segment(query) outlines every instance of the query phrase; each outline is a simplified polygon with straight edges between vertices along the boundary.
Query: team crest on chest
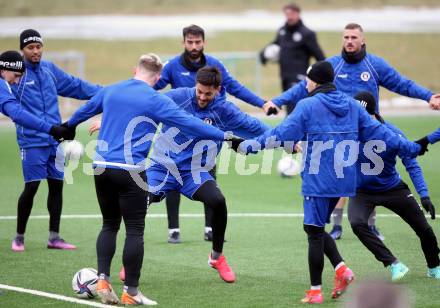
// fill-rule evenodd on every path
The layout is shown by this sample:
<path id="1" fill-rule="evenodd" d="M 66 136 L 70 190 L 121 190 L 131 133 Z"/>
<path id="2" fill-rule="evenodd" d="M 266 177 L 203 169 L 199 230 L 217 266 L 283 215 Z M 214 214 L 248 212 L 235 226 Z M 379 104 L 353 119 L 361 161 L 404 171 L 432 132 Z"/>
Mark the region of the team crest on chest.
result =
<path id="1" fill-rule="evenodd" d="M 203 122 L 209 125 L 212 125 L 212 119 L 208 118 L 204 118 L 206 119 L 203 119 Z"/>
<path id="2" fill-rule="evenodd" d="M 298 42 L 302 40 L 302 34 L 299 32 L 295 32 L 292 36 L 292 38 L 294 42 Z"/>
<path id="3" fill-rule="evenodd" d="M 370 79 L 371 75 L 370 77 L 370 73 L 365 71 L 366 72 L 362 72 L 360 76 L 361 80 L 365 81 L 366 82 Z"/>

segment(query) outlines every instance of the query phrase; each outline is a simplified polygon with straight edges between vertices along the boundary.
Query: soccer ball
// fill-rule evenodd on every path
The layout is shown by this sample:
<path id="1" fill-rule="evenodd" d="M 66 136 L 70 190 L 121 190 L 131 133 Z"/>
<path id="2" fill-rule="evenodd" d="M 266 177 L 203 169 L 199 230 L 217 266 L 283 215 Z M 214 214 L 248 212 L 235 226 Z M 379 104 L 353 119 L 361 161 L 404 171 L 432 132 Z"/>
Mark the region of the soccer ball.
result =
<path id="1" fill-rule="evenodd" d="M 279 59 L 280 50 L 280 46 L 276 44 L 269 44 L 264 50 L 264 57 L 269 61 L 273 62 L 277 62 Z"/>
<path id="2" fill-rule="evenodd" d="M 66 141 L 62 143 L 64 143 L 64 147 L 65 160 L 68 161 L 70 160 L 75 161 L 79 161 L 83 155 L 84 153 L 84 147 L 79 141 L 73 140 L 71 141 Z"/>
<path id="3" fill-rule="evenodd" d="M 286 156 L 279 160 L 277 166 L 277 170 L 279 174 L 283 177 L 292 177 L 299 174 L 301 171 L 301 163 L 297 160 L 292 157 L 292 156 Z"/>
<path id="4" fill-rule="evenodd" d="M 97 271 L 92 268 L 83 268 L 77 272 L 74 276 L 72 280 L 72 286 L 73 290 L 77 296 L 77 297 L 85 299 L 89 299 L 94 298 L 97 294 L 96 289 L 98 278 Z"/>

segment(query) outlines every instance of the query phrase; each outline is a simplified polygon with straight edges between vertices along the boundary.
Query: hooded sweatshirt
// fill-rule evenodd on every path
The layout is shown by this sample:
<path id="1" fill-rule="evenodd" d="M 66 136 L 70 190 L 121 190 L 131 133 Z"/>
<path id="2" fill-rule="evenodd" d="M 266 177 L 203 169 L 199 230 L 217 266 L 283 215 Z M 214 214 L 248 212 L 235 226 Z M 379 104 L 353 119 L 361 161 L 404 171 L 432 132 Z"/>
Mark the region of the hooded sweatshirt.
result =
<path id="1" fill-rule="evenodd" d="M 397 151 L 403 157 L 415 157 L 421 149 L 419 145 L 398 137 L 395 133 L 379 122 L 373 119 L 357 101 L 337 90 L 333 90 L 325 93 L 319 92 L 300 101 L 294 111 L 280 125 L 256 138 L 257 146 L 268 148 L 276 146 L 275 142 L 291 142 L 304 141 L 303 148 L 302 195 L 313 197 L 338 197 L 355 195 L 359 146 L 359 141 L 364 142 L 371 140 L 383 140 L 387 146 Z M 242 148 L 247 147 L 244 151 L 250 152 L 245 143 Z"/>

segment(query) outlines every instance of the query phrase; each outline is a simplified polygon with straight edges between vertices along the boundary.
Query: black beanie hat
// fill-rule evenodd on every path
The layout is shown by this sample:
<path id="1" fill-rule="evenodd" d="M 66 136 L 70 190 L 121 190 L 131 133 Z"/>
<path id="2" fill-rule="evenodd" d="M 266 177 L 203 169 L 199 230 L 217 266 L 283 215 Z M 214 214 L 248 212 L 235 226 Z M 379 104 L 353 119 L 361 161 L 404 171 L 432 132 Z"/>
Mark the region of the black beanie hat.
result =
<path id="1" fill-rule="evenodd" d="M 329 83 L 333 82 L 334 78 L 334 71 L 332 66 L 329 62 L 323 61 L 319 61 L 311 65 L 307 70 L 307 77 L 318 84 L 322 84 Z"/>
<path id="2" fill-rule="evenodd" d="M 33 43 L 38 43 L 43 44 L 43 40 L 42 40 L 41 36 L 38 31 L 31 29 L 26 29 L 28 30 L 24 30 L 20 35 L 20 49 L 22 49 L 26 46 Z"/>
<path id="3" fill-rule="evenodd" d="M 7 51 L 0 54 L 0 70 L 5 70 L 9 71 L 22 72 L 22 74 L 25 70 L 25 64 L 23 59 L 21 55 L 16 51 Z"/>
<path id="4" fill-rule="evenodd" d="M 370 115 L 375 115 L 376 113 L 376 100 L 374 96 L 370 92 L 366 91 L 361 91 L 354 96 L 354 99 L 358 101 L 366 110 Z"/>

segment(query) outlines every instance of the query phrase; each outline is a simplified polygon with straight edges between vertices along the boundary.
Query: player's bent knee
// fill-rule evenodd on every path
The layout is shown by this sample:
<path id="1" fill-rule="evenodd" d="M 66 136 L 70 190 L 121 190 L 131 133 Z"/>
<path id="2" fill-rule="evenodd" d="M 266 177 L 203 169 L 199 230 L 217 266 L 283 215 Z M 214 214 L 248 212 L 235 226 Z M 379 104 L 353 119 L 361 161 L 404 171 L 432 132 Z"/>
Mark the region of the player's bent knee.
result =
<path id="1" fill-rule="evenodd" d="M 314 239 L 319 239 L 324 237 L 325 229 L 324 227 L 313 226 L 311 225 L 305 225 L 304 223 L 303 228 L 306 233 L 307 233 L 309 240 Z"/>
<path id="2" fill-rule="evenodd" d="M 368 231 L 369 230 L 368 225 L 367 223 L 351 222 L 353 223 L 350 223 L 352 229 L 355 234 L 357 235 L 361 233 L 366 230 Z"/>
<path id="3" fill-rule="evenodd" d="M 206 205 L 214 209 L 225 209 L 226 207 L 226 201 L 224 196 L 222 195 L 224 194 L 215 194 L 212 196 L 207 200 L 205 202 Z"/>
<path id="4" fill-rule="evenodd" d="M 121 221 L 121 219 L 110 219 L 106 218 L 104 219 L 103 220 L 103 225 L 102 229 L 106 231 L 114 232 L 118 232 L 120 227 Z"/>
<path id="5" fill-rule="evenodd" d="M 422 228 L 416 230 L 416 234 L 420 237 L 425 237 L 437 239 L 436 238 L 435 234 L 432 228 L 428 223 L 427 225 Z"/>

